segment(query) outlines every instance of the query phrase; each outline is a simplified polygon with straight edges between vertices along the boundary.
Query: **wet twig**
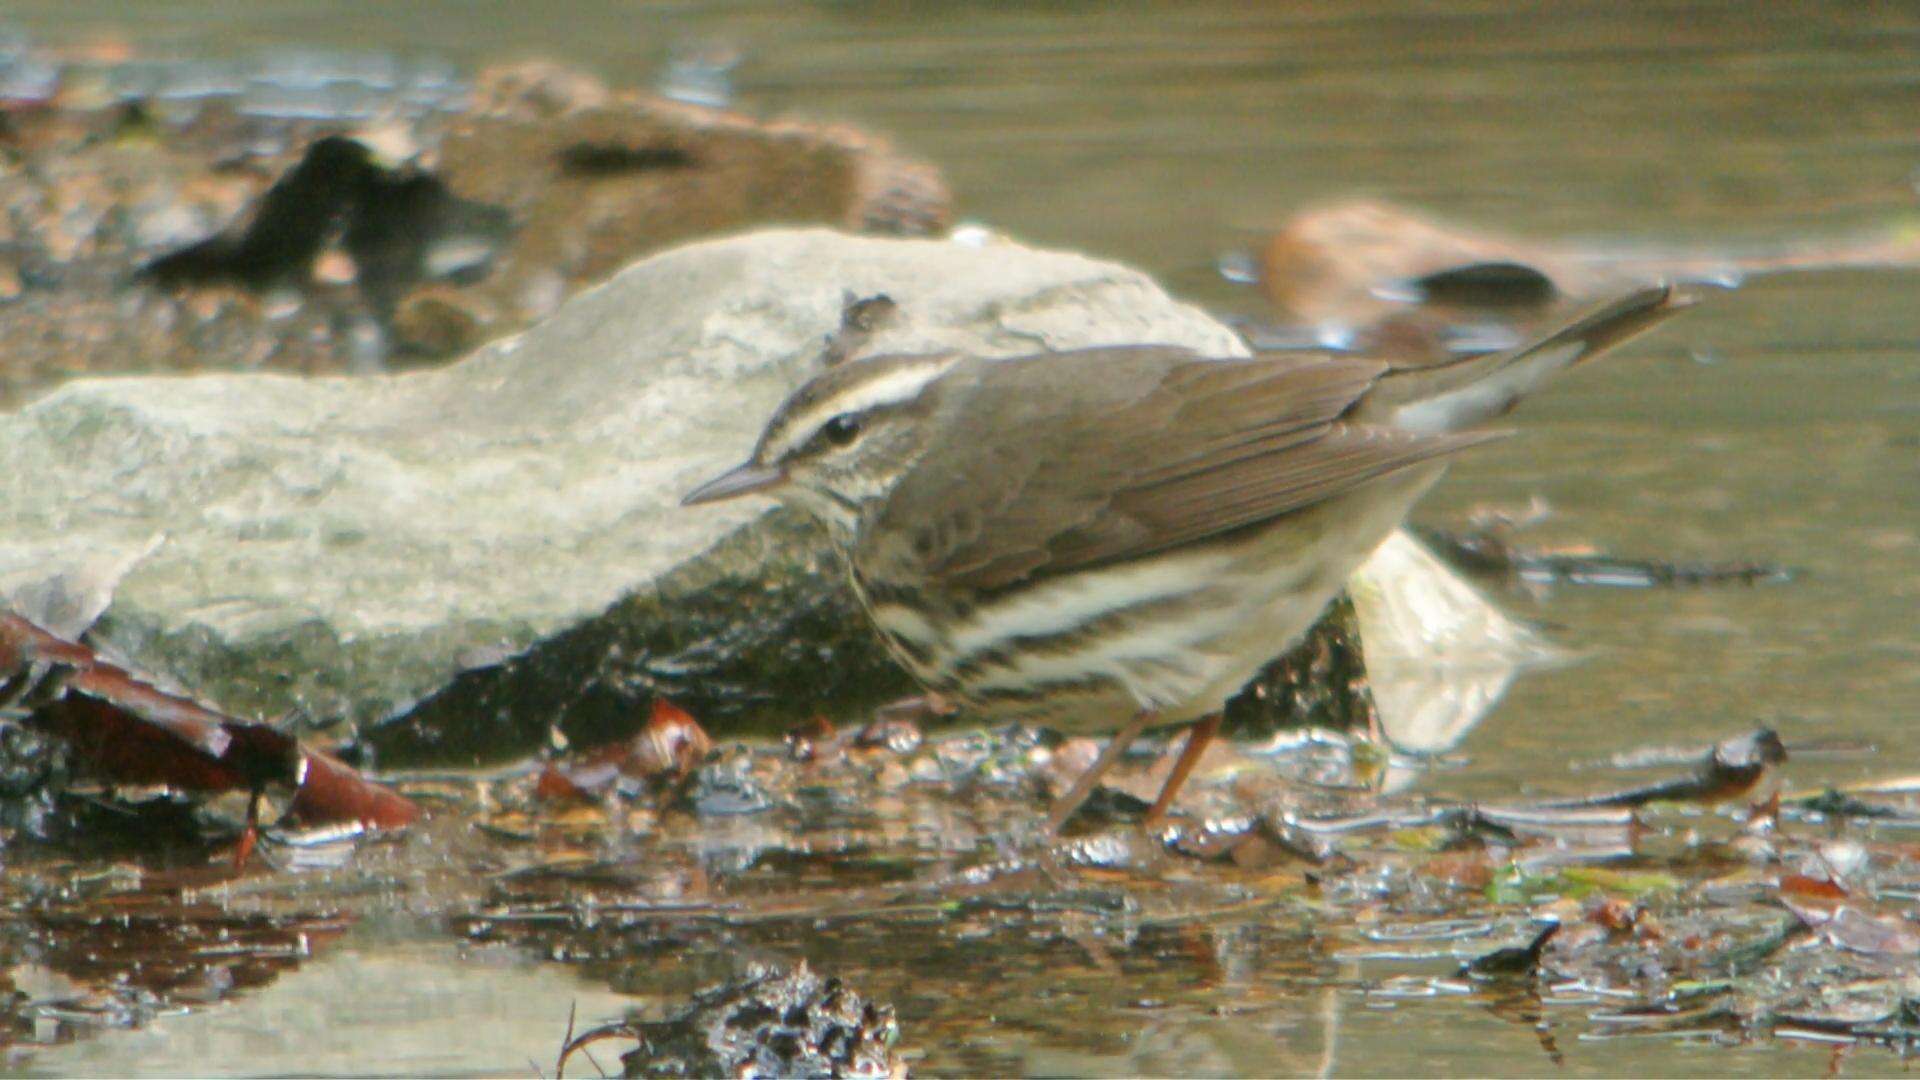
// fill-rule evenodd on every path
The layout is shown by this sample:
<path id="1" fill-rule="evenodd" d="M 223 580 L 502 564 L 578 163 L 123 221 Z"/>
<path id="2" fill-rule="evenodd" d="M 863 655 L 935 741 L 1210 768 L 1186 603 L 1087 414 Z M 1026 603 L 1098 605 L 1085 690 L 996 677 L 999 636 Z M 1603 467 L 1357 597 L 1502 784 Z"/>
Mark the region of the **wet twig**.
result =
<path id="1" fill-rule="evenodd" d="M 1618 588 L 1637 588 L 1775 584 L 1793 581 L 1800 573 L 1780 565 L 1748 562 L 1705 563 L 1614 556 L 1603 553 L 1572 553 L 1552 552 L 1519 547 L 1495 530 L 1472 532 L 1446 530 L 1416 525 L 1410 529 L 1440 557 L 1463 572 L 1479 576 L 1514 579 L 1533 585 L 1561 584 Z"/>

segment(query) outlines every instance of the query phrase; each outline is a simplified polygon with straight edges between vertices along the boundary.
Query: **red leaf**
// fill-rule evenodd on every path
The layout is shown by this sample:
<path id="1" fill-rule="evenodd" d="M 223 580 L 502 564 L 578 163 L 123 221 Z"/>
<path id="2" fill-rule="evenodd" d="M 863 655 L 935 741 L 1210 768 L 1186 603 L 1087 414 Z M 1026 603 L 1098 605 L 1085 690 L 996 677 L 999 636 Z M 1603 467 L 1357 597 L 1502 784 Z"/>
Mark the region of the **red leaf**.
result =
<path id="1" fill-rule="evenodd" d="M 88 773 L 110 783 L 163 785 L 187 791 L 218 792 L 248 788 L 248 778 L 230 764 L 187 743 L 166 728 L 152 724 L 109 701 L 72 695 L 37 711 L 33 719 L 67 741 L 77 759 Z"/>
<path id="2" fill-rule="evenodd" d="M 633 743 L 633 751 L 621 771 L 631 776 L 649 776 L 668 771 L 684 776 L 707 757 L 713 747 L 712 740 L 689 713 L 665 699 L 655 699 L 648 723 Z"/>
<path id="3" fill-rule="evenodd" d="M 101 659 L 91 648 L 59 639 L 18 615 L 0 614 L 0 697 L 46 700 L 31 711 L 31 721 L 65 738 L 86 770 L 111 783 L 163 785 L 185 791 L 255 790 L 276 782 L 295 787 L 292 814 L 308 825 L 360 822 L 376 828 L 399 828 L 419 818 L 420 810 L 410 800 L 363 778 L 335 758 L 302 748 L 294 738 L 268 725 L 231 717 L 156 687 Z"/>
<path id="4" fill-rule="evenodd" d="M 648 723 L 631 739 L 598 747 L 545 767 L 536 781 L 534 795 L 544 799 L 593 798 L 613 787 L 622 778 L 649 780 L 663 776 L 685 777 L 712 751 L 712 740 L 688 712 L 663 699 L 656 699 Z"/>
<path id="5" fill-rule="evenodd" d="M 1830 880 L 1797 874 L 1785 874 L 1779 879 L 1778 888 L 1780 893 L 1810 900 L 1845 900 L 1849 894 L 1845 889 Z"/>
<path id="6" fill-rule="evenodd" d="M 376 829 L 399 829 L 411 824 L 422 815 L 418 805 L 388 788 L 369 781 L 330 755 L 308 749 L 305 753 L 303 774 L 290 810 L 291 815 L 302 822 L 315 825 L 353 821 Z"/>

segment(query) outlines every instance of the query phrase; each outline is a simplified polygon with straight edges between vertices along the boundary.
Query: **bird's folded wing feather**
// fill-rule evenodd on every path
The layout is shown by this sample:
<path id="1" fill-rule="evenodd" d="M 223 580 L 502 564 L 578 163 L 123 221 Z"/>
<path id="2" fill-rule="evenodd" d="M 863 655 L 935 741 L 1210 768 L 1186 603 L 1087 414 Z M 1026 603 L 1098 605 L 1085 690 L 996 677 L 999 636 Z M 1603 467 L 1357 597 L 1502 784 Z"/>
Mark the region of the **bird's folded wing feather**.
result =
<path id="1" fill-rule="evenodd" d="M 971 470 L 916 470 L 894 491 L 875 535 L 906 539 L 893 554 L 946 587 L 992 592 L 1024 581 L 1142 556 L 1215 537 L 1313 505 L 1392 471 L 1487 440 L 1487 434 L 1420 435 L 1339 420 L 1382 374 L 1385 365 L 1367 360 L 1290 356 L 1211 361 L 1174 348 L 1094 349 L 1014 360 L 983 361 L 946 431 L 956 440 L 973 440 L 964 457 L 978 464 Z"/>

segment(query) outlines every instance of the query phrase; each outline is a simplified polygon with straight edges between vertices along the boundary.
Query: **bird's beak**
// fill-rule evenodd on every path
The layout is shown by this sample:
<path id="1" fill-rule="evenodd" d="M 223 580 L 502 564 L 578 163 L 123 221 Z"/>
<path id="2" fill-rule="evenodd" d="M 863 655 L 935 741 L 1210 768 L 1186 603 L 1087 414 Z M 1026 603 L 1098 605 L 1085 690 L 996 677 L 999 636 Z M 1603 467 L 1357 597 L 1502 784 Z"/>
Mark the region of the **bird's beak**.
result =
<path id="1" fill-rule="evenodd" d="M 685 506 L 720 501 L 751 493 L 763 492 L 785 483 L 787 479 L 785 471 L 777 466 L 763 466 L 750 461 L 730 470 L 699 486 L 684 496 L 680 503 Z"/>

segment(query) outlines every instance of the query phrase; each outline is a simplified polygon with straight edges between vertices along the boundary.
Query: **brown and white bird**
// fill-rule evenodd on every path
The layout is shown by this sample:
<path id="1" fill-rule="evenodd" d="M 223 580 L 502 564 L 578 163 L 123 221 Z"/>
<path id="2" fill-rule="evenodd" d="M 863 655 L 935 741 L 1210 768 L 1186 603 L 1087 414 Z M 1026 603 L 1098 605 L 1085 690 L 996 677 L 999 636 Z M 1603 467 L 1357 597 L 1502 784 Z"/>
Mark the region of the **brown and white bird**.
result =
<path id="1" fill-rule="evenodd" d="M 849 565 L 854 589 L 894 655 L 921 683 L 974 718 L 1030 721 L 1070 733 L 1116 732 L 1103 753 L 1056 806 L 1049 824 L 1058 829 L 1135 736 L 1151 725 L 1196 723 L 1148 821 L 1159 820 L 1217 725 L 1219 709 L 1267 663 L 1296 643 L 1373 549 L 1397 527 L 1452 454 L 1500 435 L 1466 429 L 1503 413 L 1543 379 L 1638 333 L 1685 305 L 1668 287 L 1643 290 L 1601 307 L 1515 351 L 1413 363 L 1304 352 L 1216 360 L 1173 346 L 1106 347 L 997 360 L 954 353 L 873 356 L 833 366 L 801 387 L 774 413 L 747 462 L 688 493 L 687 505 L 764 492 L 820 518 Z"/>

